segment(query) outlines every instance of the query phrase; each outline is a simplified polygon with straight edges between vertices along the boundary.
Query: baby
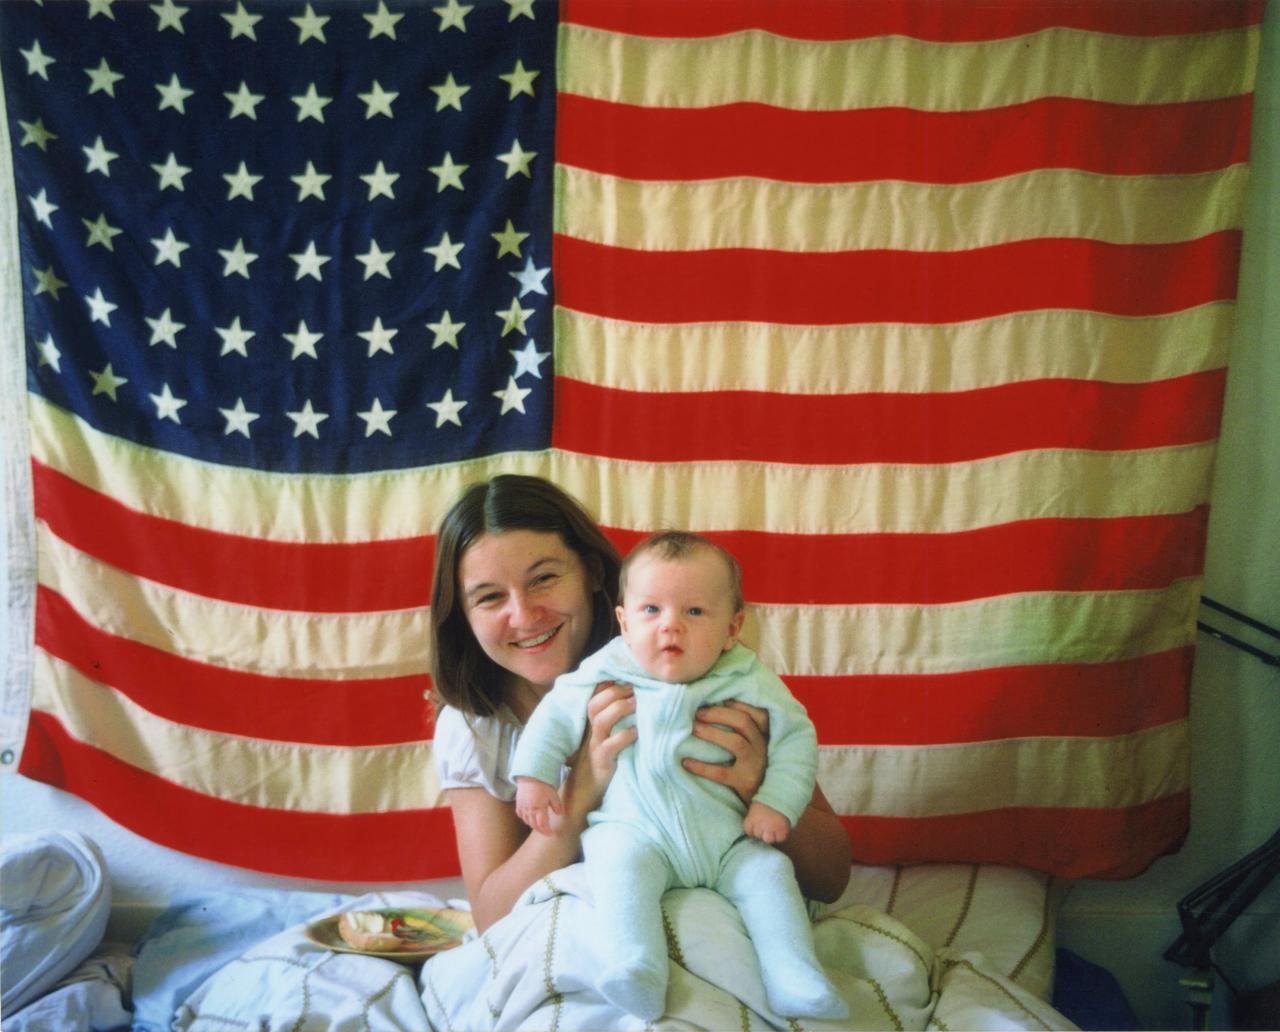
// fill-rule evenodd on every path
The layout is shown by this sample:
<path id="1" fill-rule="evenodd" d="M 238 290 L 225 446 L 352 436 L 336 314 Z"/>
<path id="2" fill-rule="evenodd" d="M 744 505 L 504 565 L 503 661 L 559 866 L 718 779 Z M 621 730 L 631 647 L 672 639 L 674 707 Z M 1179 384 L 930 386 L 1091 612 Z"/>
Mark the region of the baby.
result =
<path id="1" fill-rule="evenodd" d="M 848 1010 L 816 959 L 808 914 L 789 858 L 769 844 L 784 840 L 813 795 L 817 754 L 816 733 L 804 710 L 781 681 L 737 641 L 745 615 L 737 562 L 718 545 L 692 534 L 668 531 L 640 543 L 623 564 L 617 613 L 622 634 L 557 681 L 537 707 L 521 734 L 512 769 L 517 781 L 516 813 L 535 830 L 549 832 L 549 811 L 562 812 L 555 785 L 563 763 L 582 743 L 588 700 L 599 682 L 617 680 L 635 687 L 637 742 L 622 752 L 602 805 L 589 816 L 582 847 L 606 959 L 598 988 L 611 1003 L 647 1021 L 665 1011 L 668 963 L 659 899 L 668 888 L 705 886 L 720 892 L 737 907 L 755 947 L 770 1007 L 780 1016 L 842 1018 Z M 769 740 L 766 775 L 749 808 L 728 787 L 689 774 L 680 763 L 685 757 L 724 763 L 727 752 L 691 734 L 698 708 L 735 699 L 769 711 Z"/>

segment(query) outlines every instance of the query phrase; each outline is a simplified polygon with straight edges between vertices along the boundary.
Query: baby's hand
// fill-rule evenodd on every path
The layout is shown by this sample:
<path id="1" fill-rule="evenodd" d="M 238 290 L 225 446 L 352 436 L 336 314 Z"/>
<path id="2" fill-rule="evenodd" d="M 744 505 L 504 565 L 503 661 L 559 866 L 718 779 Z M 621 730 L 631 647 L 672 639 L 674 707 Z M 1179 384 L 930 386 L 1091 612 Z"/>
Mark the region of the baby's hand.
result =
<path id="1" fill-rule="evenodd" d="M 558 792 L 550 785 L 534 778 L 526 777 L 517 777 L 516 812 L 520 819 L 535 830 L 543 834 L 551 834 L 551 814 L 561 815 L 563 811 Z"/>
<path id="2" fill-rule="evenodd" d="M 743 822 L 743 829 L 746 834 L 767 844 L 779 844 L 786 839 L 790 830 L 790 821 L 783 814 L 764 804 L 752 801 Z"/>

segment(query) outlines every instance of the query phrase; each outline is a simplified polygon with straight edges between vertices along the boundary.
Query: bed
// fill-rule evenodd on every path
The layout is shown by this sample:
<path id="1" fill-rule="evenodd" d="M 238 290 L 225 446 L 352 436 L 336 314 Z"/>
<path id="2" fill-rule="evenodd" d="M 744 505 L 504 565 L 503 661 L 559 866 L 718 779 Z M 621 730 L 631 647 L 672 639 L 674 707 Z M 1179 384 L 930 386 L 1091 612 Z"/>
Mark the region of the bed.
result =
<path id="1" fill-rule="evenodd" d="M 469 931 L 461 945 L 415 964 L 325 949 L 307 934 L 317 919 L 346 910 L 397 907 L 466 909 L 466 902 L 425 892 L 344 894 L 252 889 L 191 895 L 157 911 L 134 938 L 119 910 L 112 919 L 107 867 L 92 841 L 76 834 L 50 833 L 15 841 L 4 852 L 5 1029 L 14 1032 L 61 1028 L 217 1031 L 232 1029 L 437 1029 L 642 1028 L 644 1024 L 611 1008 L 590 988 L 593 959 L 586 937 L 588 898 L 580 864 L 555 872 L 530 889 L 510 916 L 481 935 Z M 842 899 L 815 912 L 817 952 L 850 1005 L 850 1018 L 838 1024 L 805 1021 L 805 1027 L 880 1028 L 1074 1028 L 1076 1024 L 1052 1006 L 1055 914 L 1066 884 L 1036 872 L 998 865 L 922 864 L 906 866 L 856 866 Z M 693 1029 L 800 1027 L 767 1007 L 750 943 L 729 903 L 711 891 L 672 890 L 663 900 L 672 977 L 666 1014 L 655 1027 Z"/>

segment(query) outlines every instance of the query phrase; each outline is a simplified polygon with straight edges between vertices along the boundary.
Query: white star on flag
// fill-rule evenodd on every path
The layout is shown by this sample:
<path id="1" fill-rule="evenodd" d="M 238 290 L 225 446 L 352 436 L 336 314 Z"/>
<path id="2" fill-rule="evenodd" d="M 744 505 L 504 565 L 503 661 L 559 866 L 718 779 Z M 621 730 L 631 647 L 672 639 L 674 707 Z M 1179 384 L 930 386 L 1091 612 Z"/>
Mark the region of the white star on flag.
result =
<path id="1" fill-rule="evenodd" d="M 51 215 L 60 208 L 48 201 L 45 187 L 41 189 L 38 195 L 29 196 L 28 199 L 32 206 L 35 218 L 47 227 L 52 229 Z"/>
<path id="2" fill-rule="evenodd" d="M 155 163 L 150 166 L 157 174 L 159 178 L 158 189 L 162 191 L 168 188 L 174 188 L 180 191 L 184 191 L 184 177 L 192 171 L 191 167 L 182 165 L 177 162 L 176 156 L 172 150 L 164 164 Z"/>
<path id="3" fill-rule="evenodd" d="M 110 178 L 109 163 L 120 156 L 115 152 L 108 150 L 104 145 L 101 135 L 97 135 L 93 147 L 81 147 L 88 159 L 86 172 L 99 172 L 105 176 Z"/>
<path id="4" fill-rule="evenodd" d="M 369 250 L 363 254 L 354 256 L 365 268 L 363 279 L 366 281 L 376 274 L 388 279 L 392 279 L 389 269 L 389 262 L 395 255 L 395 251 L 382 252 L 376 240 L 371 240 Z"/>
<path id="5" fill-rule="evenodd" d="M 437 272 L 447 266 L 461 270 L 461 265 L 458 259 L 459 252 L 465 247 L 465 242 L 453 243 L 448 233 L 444 232 L 438 244 L 424 247 L 424 252 L 433 255 L 435 259 L 433 270 Z"/>
<path id="6" fill-rule="evenodd" d="M 194 94 L 194 90 L 184 87 L 176 74 L 172 74 L 168 84 L 155 83 L 155 88 L 160 94 L 161 98 L 157 109 L 161 111 L 171 108 L 185 115 L 185 100 Z M 233 101 L 232 118 L 236 114 Z M 230 99 L 233 94 L 225 94 Z M 240 89 L 245 89 L 243 82 Z M 252 107 L 249 113 L 252 118 Z"/>
<path id="7" fill-rule="evenodd" d="M 243 239 L 239 238 L 232 249 L 219 249 L 218 253 L 224 260 L 223 276 L 227 277 L 236 273 L 246 279 L 250 279 L 249 265 L 260 256 L 245 250 Z"/>
<path id="8" fill-rule="evenodd" d="M 523 297 L 526 293 L 533 292 L 546 296 L 547 292 L 543 282 L 550 271 L 549 267 L 539 269 L 535 267 L 532 256 L 528 256 L 524 270 L 509 273 L 520 285 L 519 296 Z"/>
<path id="9" fill-rule="evenodd" d="M 256 106 L 265 99 L 264 95 L 252 93 L 243 79 L 237 92 L 231 93 L 224 93 L 224 97 L 231 103 L 229 118 L 244 116 L 256 121 Z"/>
<path id="10" fill-rule="evenodd" d="M 149 342 L 150 347 L 162 342 L 175 350 L 177 346 L 176 334 L 186 328 L 185 324 L 172 320 L 171 308 L 166 308 L 158 318 L 144 317 L 152 332 Z"/>
<path id="11" fill-rule="evenodd" d="M 319 281 L 321 280 L 321 267 L 331 260 L 331 256 L 318 254 L 316 250 L 315 241 L 310 241 L 305 252 L 288 255 L 297 265 L 295 280 L 299 280 L 306 276 L 310 276 Z"/>
<path id="12" fill-rule="evenodd" d="M 157 17 L 157 32 L 171 28 L 182 34 L 186 34 L 181 20 L 188 13 L 189 7 L 175 4 L 173 0 L 162 0 L 162 3 L 152 3 L 150 7 Z"/>
<path id="13" fill-rule="evenodd" d="M 257 333 L 242 327 L 241 319 L 238 315 L 228 327 L 215 327 L 215 332 L 222 338 L 223 344 L 220 353 L 220 357 L 235 352 L 247 358 L 247 344 Z"/>
<path id="14" fill-rule="evenodd" d="M 371 201 L 378 196 L 385 196 L 394 200 L 393 184 L 400 178 L 400 173 L 388 173 L 383 162 L 379 161 L 372 173 L 364 174 L 359 177 L 369 187 L 367 200 Z"/>
<path id="15" fill-rule="evenodd" d="M 466 326 L 465 322 L 454 322 L 447 309 L 439 322 L 428 323 L 427 327 L 433 331 L 434 335 L 432 350 L 446 344 L 455 349 L 459 349 L 458 333 Z"/>
<path id="16" fill-rule="evenodd" d="M 245 8 L 242 2 L 238 0 L 235 11 L 229 15 L 225 13 L 221 15 L 230 27 L 230 38 L 234 39 L 243 36 L 256 42 L 255 24 L 262 19 L 262 15 L 250 14 Z"/>
<path id="17" fill-rule="evenodd" d="M 154 263 L 157 266 L 163 263 L 168 262 L 179 268 L 181 267 L 181 258 L 182 252 L 189 248 L 190 244 L 176 238 L 173 229 L 169 226 L 164 237 L 150 240 L 152 244 L 156 249 L 156 255 Z"/>
<path id="18" fill-rule="evenodd" d="M 306 3 L 302 16 L 292 16 L 289 20 L 299 28 L 298 45 L 310 39 L 315 39 L 322 43 L 327 43 L 324 32 L 324 25 L 330 20 L 330 16 L 319 16 L 314 13 L 311 3 Z"/>
<path id="19" fill-rule="evenodd" d="M 504 389 L 492 392 L 493 396 L 499 398 L 502 404 L 500 416 L 512 410 L 525 414 L 524 399 L 530 394 L 532 389 L 520 388 L 512 376 Z"/>
<path id="20" fill-rule="evenodd" d="M 394 354 L 391 344 L 391 340 L 399 331 L 395 328 L 384 328 L 380 317 L 376 317 L 374 322 L 368 331 L 358 331 L 358 336 L 367 341 L 369 346 L 367 357 L 372 357 L 375 353 L 383 351 L 389 354 Z"/>
<path id="21" fill-rule="evenodd" d="M 91 321 L 100 322 L 110 328 L 110 313 L 118 308 L 118 305 L 109 301 L 104 297 L 100 287 L 95 290 L 94 296 L 85 295 L 84 299 L 89 306 L 91 314 Z"/>
<path id="22" fill-rule="evenodd" d="M 105 393 L 113 402 L 117 401 L 116 391 L 122 386 L 128 383 L 128 379 L 117 376 L 114 372 L 111 363 L 107 363 L 105 367 L 99 372 L 90 371 L 90 375 L 94 382 L 92 396 Z"/>
<path id="23" fill-rule="evenodd" d="M 259 413 L 247 411 L 242 398 L 237 398 L 236 404 L 233 409 L 218 409 L 226 421 L 224 436 L 228 435 L 234 432 L 242 434 L 246 438 L 250 438 L 250 424 L 259 417 Z"/>
<path id="24" fill-rule="evenodd" d="M 187 404 L 186 400 L 175 397 L 172 393 L 168 383 L 163 383 L 161 394 L 149 394 L 150 399 L 156 405 L 157 413 L 157 419 L 170 419 L 176 423 L 180 423 L 179 410 Z"/>
<path id="25" fill-rule="evenodd" d="M 465 401 L 455 401 L 451 389 L 447 389 L 439 402 L 427 403 L 427 407 L 436 412 L 435 428 L 439 428 L 447 422 L 461 427 L 460 410 L 469 403 Z"/>
<path id="26" fill-rule="evenodd" d="M 442 19 L 437 31 L 443 32 L 450 28 L 456 28 L 466 33 L 465 18 L 473 9 L 475 5 L 462 5 L 456 0 L 448 0 L 447 4 L 431 9 Z"/>
<path id="27" fill-rule="evenodd" d="M 305 433 L 319 440 L 318 426 L 321 422 L 329 418 L 327 413 L 317 412 L 313 409 L 311 401 L 308 399 L 300 410 L 285 413 L 295 424 L 293 436 L 298 437 Z"/>
<path id="28" fill-rule="evenodd" d="M 528 373 L 541 380 L 540 364 L 549 356 L 551 352 L 541 352 L 536 349 L 535 343 L 531 338 L 522 349 L 509 349 L 510 353 L 516 360 L 517 366 L 512 378 L 517 379 L 523 374 Z"/>
<path id="29" fill-rule="evenodd" d="M 398 411 L 393 409 L 383 409 L 379 398 L 375 398 L 370 409 L 356 414 L 366 423 L 365 438 L 376 432 L 380 432 L 392 437 L 392 432 L 390 428 L 390 421 Z"/>
<path id="30" fill-rule="evenodd" d="M 304 354 L 314 359 L 318 359 L 318 355 L 314 346 L 324 337 L 322 333 L 310 331 L 304 319 L 300 320 L 296 332 L 292 334 L 284 334 L 285 339 L 292 344 L 293 350 L 290 359 L 295 359 Z"/>
<path id="31" fill-rule="evenodd" d="M 57 347 L 51 334 L 46 334 L 45 338 L 37 343 L 37 348 L 39 353 L 38 366 L 50 365 L 56 372 L 61 372 L 60 367 L 61 353 Z"/>
<path id="32" fill-rule="evenodd" d="M 365 119 L 369 120 L 378 115 L 384 115 L 389 118 L 394 118 L 391 105 L 400 94 L 396 92 L 390 92 L 383 90 L 378 80 L 374 80 L 368 92 L 358 94 L 359 99 L 365 103 L 366 107 Z"/>

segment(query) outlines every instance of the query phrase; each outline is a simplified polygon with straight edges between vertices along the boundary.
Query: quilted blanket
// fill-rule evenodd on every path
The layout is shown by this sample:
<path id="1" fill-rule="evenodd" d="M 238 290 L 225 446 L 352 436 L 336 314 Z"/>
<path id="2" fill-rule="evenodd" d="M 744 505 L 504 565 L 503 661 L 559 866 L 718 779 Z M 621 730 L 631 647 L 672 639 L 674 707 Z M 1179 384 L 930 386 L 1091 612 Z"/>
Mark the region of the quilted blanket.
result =
<path id="1" fill-rule="evenodd" d="M 591 987 L 596 963 L 588 937 L 590 897 L 580 865 L 554 873 L 528 891 L 511 915 L 481 935 L 414 968 L 380 959 L 329 952 L 309 941 L 300 925 L 264 940 L 215 972 L 179 1006 L 173 1028 L 193 1032 L 234 1029 L 435 1030 L 642 1029 L 646 1024 L 611 1008 Z M 840 904 L 815 920 L 815 940 L 821 959 L 850 1005 L 851 1016 L 837 1025 L 805 1020 L 804 1027 L 887 1029 L 1074 1028 L 1040 996 L 1048 982 L 1033 971 L 1044 929 L 994 957 L 963 931 L 976 907 L 982 909 L 985 868 L 942 868 L 946 890 L 939 896 L 937 869 L 927 880 L 894 871 L 888 899 Z M 661 1029 L 789 1029 L 799 1025 L 768 1010 L 753 950 L 734 908 L 708 889 L 672 890 L 662 901 L 672 971 L 667 1014 L 652 1026 Z M 928 913 L 951 925 L 940 942 L 936 928 L 912 929 L 911 897 L 930 885 Z M 345 907 L 442 905 L 435 897 L 402 893 L 347 902 Z M 1016 914 L 1027 914 L 1031 932 L 1041 912 L 1030 902 L 1005 914 L 1005 925 L 1017 928 Z M 866 898 L 888 883 L 888 877 L 852 887 Z"/>

